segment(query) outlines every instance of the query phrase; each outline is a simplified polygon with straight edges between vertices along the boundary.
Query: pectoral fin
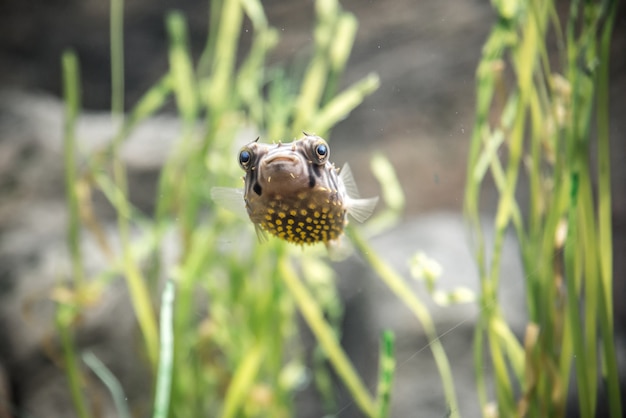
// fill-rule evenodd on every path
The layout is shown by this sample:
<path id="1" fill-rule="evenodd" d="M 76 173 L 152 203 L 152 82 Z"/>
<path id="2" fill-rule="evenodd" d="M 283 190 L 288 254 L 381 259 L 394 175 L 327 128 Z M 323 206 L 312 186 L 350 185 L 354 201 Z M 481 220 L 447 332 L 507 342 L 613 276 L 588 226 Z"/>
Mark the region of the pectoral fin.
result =
<path id="1" fill-rule="evenodd" d="M 379 198 L 377 196 L 373 198 L 361 199 L 348 199 L 347 204 L 348 210 L 348 214 L 354 218 L 357 221 L 362 223 L 370 217 L 374 210 Z"/>
<path id="2" fill-rule="evenodd" d="M 359 198 L 359 192 L 349 166 L 346 162 L 339 173 L 339 177 L 345 188 L 348 198 L 346 203 L 348 212 L 353 218 L 359 222 L 363 222 L 371 216 L 378 201 L 378 197 L 363 199 Z"/>
<path id="3" fill-rule="evenodd" d="M 249 219 L 245 204 L 244 197 L 242 189 L 223 187 L 213 187 L 210 193 L 212 198 L 216 204 L 234 213 L 244 219 Z"/>

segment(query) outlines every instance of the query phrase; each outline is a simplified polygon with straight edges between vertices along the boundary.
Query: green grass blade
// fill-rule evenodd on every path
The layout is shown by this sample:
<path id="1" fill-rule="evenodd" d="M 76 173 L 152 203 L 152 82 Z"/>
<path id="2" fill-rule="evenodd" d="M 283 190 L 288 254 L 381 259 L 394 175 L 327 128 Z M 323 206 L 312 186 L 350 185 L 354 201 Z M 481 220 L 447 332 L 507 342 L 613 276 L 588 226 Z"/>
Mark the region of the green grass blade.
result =
<path id="1" fill-rule="evenodd" d="M 173 325 L 173 308 L 175 297 L 175 283 L 170 279 L 165 285 L 162 296 L 160 322 L 160 341 L 159 360 L 155 394 L 153 418 L 167 418 L 169 413 L 172 376 L 174 368 L 173 363 L 174 352 Z"/>
<path id="2" fill-rule="evenodd" d="M 111 110 L 113 115 L 121 116 L 124 112 L 124 33 L 124 0 L 111 0 L 110 5 L 110 42 L 111 64 Z"/>
<path id="3" fill-rule="evenodd" d="M 73 333 L 73 324 L 75 320 L 76 311 L 76 307 L 72 305 L 62 303 L 57 305 L 55 317 L 56 327 L 60 337 L 61 346 L 63 353 L 63 358 L 71 396 L 75 411 L 79 418 L 91 418 L 82 387 L 84 380 L 77 358 Z"/>
<path id="4" fill-rule="evenodd" d="M 166 21 L 170 42 L 169 55 L 170 75 L 171 75 L 178 108 L 180 114 L 187 125 L 193 123 L 199 110 L 198 103 L 197 91 L 193 66 L 190 54 L 188 50 L 188 38 L 186 20 L 181 12 L 172 12 L 167 17 Z"/>
<path id="5" fill-rule="evenodd" d="M 65 172 L 66 199 L 69 212 L 67 239 L 72 265 L 72 272 L 73 278 L 78 288 L 82 285 L 84 278 L 84 270 L 80 246 L 80 235 L 81 229 L 79 201 L 77 191 L 76 144 L 76 122 L 80 107 L 80 78 L 78 61 L 74 52 L 65 51 L 62 58 L 62 68 L 65 106 L 64 119 L 64 137 L 63 148 Z"/>
<path id="6" fill-rule="evenodd" d="M 412 290 L 400 275 L 381 259 L 377 254 L 354 229 L 348 228 L 348 234 L 355 246 L 389 288 L 412 312 L 421 324 L 428 341 L 428 345 L 432 352 L 442 381 L 444 391 L 451 413 L 450 418 L 456 418 L 460 416 L 460 412 L 450 366 L 446 353 L 437 335 L 434 323 L 426 306 L 417 298 Z"/>
<path id="7" fill-rule="evenodd" d="M 379 360 L 379 374 L 377 399 L 378 411 L 377 418 L 385 418 L 390 416 L 391 402 L 391 394 L 396 365 L 394 354 L 394 334 L 390 331 L 384 331 L 381 337 L 381 344 Z"/>
<path id="8" fill-rule="evenodd" d="M 366 96 L 377 90 L 380 84 L 379 78 L 376 74 L 371 74 L 355 84 L 331 100 L 328 104 L 324 106 L 312 121 L 310 121 L 310 127 L 316 134 L 325 136 L 332 126 L 336 125 L 340 121 L 344 119 L 349 113 L 361 103 Z"/>
<path id="9" fill-rule="evenodd" d="M 340 346 L 334 333 L 325 320 L 317 304 L 308 291 L 295 274 L 288 258 L 284 257 L 279 260 L 279 268 L 283 280 L 296 302 L 298 308 L 320 344 L 334 368 L 352 395 L 356 403 L 364 414 L 369 417 L 376 417 L 376 412 L 375 404 L 371 396 L 353 368 L 349 360 Z"/>
<path id="10" fill-rule="evenodd" d="M 121 385 L 117 379 L 106 366 L 103 362 L 98 359 L 92 352 L 84 352 L 82 355 L 82 359 L 103 383 L 110 392 L 116 408 L 117 416 L 120 418 L 131 418 L 131 416 L 126 400 L 127 399 Z"/>
<path id="11" fill-rule="evenodd" d="M 224 404 L 224 410 L 222 414 L 222 418 L 231 418 L 236 417 L 238 412 L 242 407 L 258 373 L 264 357 L 264 349 L 261 344 L 257 343 L 250 349 L 239 364 L 237 368 L 227 391 Z"/>
<path id="12" fill-rule="evenodd" d="M 611 46 L 611 39 L 618 1 L 611 1 L 605 4 L 606 21 L 599 40 L 599 59 L 601 63 L 597 71 L 597 113 L 598 151 L 598 242 L 601 282 L 599 306 L 601 307 L 600 316 L 600 322 L 602 337 L 603 358 L 605 367 L 603 373 L 606 377 L 611 418 L 617 418 L 622 416 L 622 401 L 620 392 L 617 359 L 615 350 L 613 324 L 613 302 L 612 298 L 613 280 L 613 242 L 611 221 L 612 215 L 610 151 L 609 122 L 609 77 Z"/>

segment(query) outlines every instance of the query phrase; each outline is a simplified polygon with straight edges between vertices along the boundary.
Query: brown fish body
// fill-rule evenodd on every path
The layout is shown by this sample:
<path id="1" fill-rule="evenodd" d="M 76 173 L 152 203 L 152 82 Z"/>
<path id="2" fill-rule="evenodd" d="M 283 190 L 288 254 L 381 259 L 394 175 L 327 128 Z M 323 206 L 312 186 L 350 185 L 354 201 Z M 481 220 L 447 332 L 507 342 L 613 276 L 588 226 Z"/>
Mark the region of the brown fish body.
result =
<path id="1" fill-rule="evenodd" d="M 338 240 L 342 234 L 347 223 L 348 213 L 361 222 L 369 217 L 378 199 L 358 199 L 356 188 L 347 165 L 339 171 L 329 160 L 330 149 L 326 141 L 317 136 L 305 134 L 303 138 L 290 143 L 265 144 L 254 141 L 243 147 L 239 153 L 239 163 L 245 171 L 243 198 L 248 216 L 255 226 L 260 236 L 265 232 L 292 243 L 299 244 L 328 243 Z"/>
<path id="2" fill-rule="evenodd" d="M 277 193 L 269 192 L 264 196 L 249 195 L 246 200 L 249 216 L 253 223 L 257 224 L 265 231 L 287 241 L 298 244 L 309 244 L 321 241 L 325 242 L 336 240 L 342 233 L 346 222 L 346 210 L 337 190 L 331 190 L 321 187 L 309 189 L 290 193 Z"/>

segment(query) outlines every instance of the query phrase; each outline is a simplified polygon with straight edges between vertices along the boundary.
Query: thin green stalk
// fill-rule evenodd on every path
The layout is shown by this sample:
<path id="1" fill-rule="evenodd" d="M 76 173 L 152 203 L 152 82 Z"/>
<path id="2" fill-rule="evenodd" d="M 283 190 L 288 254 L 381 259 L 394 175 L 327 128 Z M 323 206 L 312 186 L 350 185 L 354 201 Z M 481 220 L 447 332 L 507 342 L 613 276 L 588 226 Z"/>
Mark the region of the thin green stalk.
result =
<path id="1" fill-rule="evenodd" d="M 381 344 L 379 360 L 379 369 L 378 390 L 377 399 L 378 413 L 377 418 L 384 418 L 390 416 L 391 402 L 391 393 L 396 364 L 394 356 L 394 334 L 390 331 L 384 331 L 381 337 Z"/>
<path id="2" fill-rule="evenodd" d="M 590 405 L 592 410 L 596 410 L 597 398 L 598 354 L 597 349 L 599 298 L 600 300 L 601 282 L 598 254 L 597 239 L 593 209 L 594 205 L 590 179 L 591 174 L 588 160 L 584 160 L 583 173 L 580 177 L 579 221 L 581 238 L 579 245 L 580 253 L 585 254 L 584 277 L 584 294 L 578 298 L 585 300 L 584 317 L 585 357 L 587 372 Z"/>
<path id="3" fill-rule="evenodd" d="M 120 155 L 120 146 L 125 137 L 124 120 L 124 98 L 123 23 L 123 0 L 112 0 L 111 7 L 111 60 L 112 82 L 112 99 L 111 108 L 113 117 L 119 122 L 119 130 L 111 145 L 113 168 L 113 175 L 117 188 L 116 198 L 113 203 L 117 211 L 118 227 L 122 249 L 122 257 L 125 275 L 136 315 L 146 343 L 146 350 L 152 366 L 155 367 L 158 356 L 158 334 L 149 292 L 132 252 L 129 229 L 129 220 L 126 216 L 131 212 L 127 198 L 128 190 L 125 168 Z"/>
<path id="4" fill-rule="evenodd" d="M 375 74 L 371 74 L 359 81 L 335 97 L 323 108 L 319 112 L 311 122 L 312 127 L 317 134 L 325 136 L 332 126 L 336 125 L 340 121 L 344 119 L 349 113 L 361 103 L 366 96 L 377 90 L 380 84 L 379 77 Z"/>
<path id="5" fill-rule="evenodd" d="M 477 394 L 481 411 L 485 411 L 487 406 L 488 400 L 487 389 L 485 377 L 485 363 L 484 359 L 485 347 L 484 339 L 485 333 L 485 320 L 481 317 L 477 322 L 474 334 L 473 349 L 473 357 L 475 376 L 476 380 Z"/>
<path id="6" fill-rule="evenodd" d="M 287 257 L 282 257 L 278 262 L 278 267 L 285 284 L 289 289 L 301 313 L 327 355 L 329 360 L 353 397 L 355 402 L 367 417 L 377 417 L 376 407 L 373 399 L 353 368 L 345 353 L 341 348 L 333 331 L 324 319 L 324 317 L 317 304 L 305 286 L 300 282 Z"/>
<path id="7" fill-rule="evenodd" d="M 142 274 L 133 258 L 131 246 L 127 236 L 123 245 L 123 263 L 124 271 L 129 289 L 134 310 L 144 337 L 147 355 L 152 367 L 156 367 L 158 356 L 158 334 L 149 292 Z"/>
<path id="8" fill-rule="evenodd" d="M 579 187 L 578 175 L 573 175 L 570 197 L 570 211 L 568 221 L 568 235 L 565 247 L 566 284 L 568 303 L 568 320 L 571 324 L 572 337 L 573 341 L 580 410 L 581 416 L 593 416 L 592 406 L 590 405 L 587 371 L 585 364 L 584 339 L 582 332 L 582 326 L 577 302 L 579 293 L 577 282 L 581 278 L 582 272 L 580 266 L 580 259 L 576 257 L 576 248 L 578 241 L 577 203 L 578 199 L 578 185 Z"/>
<path id="9" fill-rule="evenodd" d="M 75 152 L 76 147 L 75 128 L 80 106 L 80 79 L 78 61 L 74 51 L 65 51 L 62 58 L 62 67 L 64 86 L 65 110 L 64 131 L 64 156 L 66 196 L 69 212 L 67 240 L 71 258 L 73 278 L 76 285 L 77 294 L 84 283 L 84 269 L 80 247 L 80 226 L 79 203 L 76 187 L 77 187 L 76 161 Z M 64 358 L 64 362 L 71 395 L 75 410 L 80 418 L 89 418 L 89 413 L 81 386 L 83 379 L 76 359 L 75 346 L 72 336 L 72 324 L 75 306 L 58 305 L 56 315 L 56 326 L 60 336 Z"/>
<path id="10" fill-rule="evenodd" d="M 76 145 L 75 128 L 80 106 L 80 77 L 78 61 L 74 51 L 65 51 L 62 58 L 62 66 L 65 106 L 64 129 L 64 157 L 66 198 L 69 211 L 67 238 L 72 264 L 72 275 L 77 289 L 81 287 L 84 281 L 84 270 L 80 245 L 80 233 L 81 229 L 79 209 L 79 202 L 77 191 L 76 157 L 75 155 Z"/>
<path id="11" fill-rule="evenodd" d="M 173 307 L 175 296 L 175 286 L 173 281 L 169 280 L 165 285 L 162 296 L 160 323 L 160 340 L 159 361 L 154 404 L 154 411 L 153 418 L 167 418 L 169 413 L 170 405 L 170 397 L 173 367 L 174 346 L 173 313 Z"/>
<path id="12" fill-rule="evenodd" d="M 318 51 L 313 58 L 305 75 L 301 90 L 295 105 L 295 110 L 292 135 L 299 135 L 302 130 L 306 130 L 310 122 L 311 116 L 315 114 L 320 101 L 324 86 L 327 80 L 328 65 L 322 52 Z"/>
<path id="13" fill-rule="evenodd" d="M 622 412 L 622 402 L 620 390 L 619 369 L 617 361 L 617 357 L 613 334 L 613 329 L 610 325 L 613 319 L 612 314 L 603 309 L 600 314 L 600 325 L 603 338 L 602 342 L 603 348 L 603 355 L 604 373 L 607 382 L 609 403 L 610 416 L 613 418 L 623 417 Z M 600 305 L 605 306 L 611 302 L 605 300 L 605 296 L 606 290 L 602 288 L 600 294 Z"/>
<path id="14" fill-rule="evenodd" d="M 606 377 L 609 396 L 610 413 L 612 418 L 622 417 L 622 408 L 617 361 L 615 350 L 613 324 L 613 302 L 612 298 L 613 280 L 612 267 L 613 263 L 611 190 L 610 163 L 609 110 L 609 95 L 610 43 L 618 1 L 611 1 L 606 7 L 606 21 L 600 37 L 599 49 L 600 65 L 597 71 L 597 114 L 598 150 L 598 242 L 601 280 L 600 301 L 600 321 L 605 368 L 604 373 Z"/>
<path id="15" fill-rule="evenodd" d="M 328 58 L 329 46 L 332 42 L 337 21 L 341 13 L 338 2 L 334 0 L 317 0 L 315 5 L 318 22 L 314 32 L 315 46 L 314 55 L 309 64 L 302 81 L 300 91 L 295 103 L 294 116 L 292 127 L 292 135 L 299 135 L 302 130 L 308 130 L 312 118 L 322 103 L 321 101 L 325 90 L 329 83 L 329 74 L 331 63 Z"/>
<path id="16" fill-rule="evenodd" d="M 204 48 L 202 51 L 198 60 L 197 69 L 198 77 L 205 78 L 209 76 L 211 71 L 212 62 L 214 58 L 215 44 L 218 38 L 218 32 L 221 28 L 219 23 L 222 17 L 221 12 L 224 0 L 215 0 L 210 2 L 208 13 L 208 30 Z"/>
<path id="17" fill-rule="evenodd" d="M 189 129 L 195 122 L 199 110 L 196 84 L 194 71 L 191 57 L 188 48 L 188 38 L 186 20 L 181 12 L 173 12 L 168 15 L 166 20 L 169 38 L 169 61 L 170 69 L 169 73 L 173 81 L 173 85 L 178 111 L 184 122 L 186 129 Z"/>
<path id="18" fill-rule="evenodd" d="M 600 64 L 597 70 L 597 108 L 598 162 L 598 234 L 600 253 L 600 265 L 604 291 L 604 298 L 606 305 L 602 305 L 609 314 L 609 328 L 612 328 L 613 304 L 611 293 L 613 281 L 612 273 L 613 259 L 612 230 L 611 164 L 609 125 L 609 95 L 610 43 L 615 13 L 619 1 L 611 1 L 607 11 L 607 19 L 601 36 L 599 48 Z"/>
<path id="19" fill-rule="evenodd" d="M 72 334 L 72 324 L 75 314 L 75 307 L 67 305 L 61 304 L 57 306 L 56 318 L 56 327 L 59 333 L 63 354 L 65 368 L 71 395 L 75 410 L 79 418 L 90 418 L 86 400 L 82 390 L 82 384 L 84 380 L 80 369 L 75 350 L 75 343 Z"/>
<path id="20" fill-rule="evenodd" d="M 237 44 L 240 36 L 241 26 L 243 19 L 243 10 L 240 1 L 223 1 L 221 8 L 219 30 L 217 34 L 217 41 L 212 59 L 212 71 L 211 80 L 205 92 L 205 99 L 209 108 L 219 113 L 210 117 L 216 118 L 221 110 L 232 101 L 232 88 L 236 56 Z"/>
<path id="21" fill-rule="evenodd" d="M 321 104 L 324 105 L 330 101 L 336 94 L 339 81 L 351 52 L 358 27 L 358 22 L 355 16 L 350 13 L 341 13 L 341 15 L 337 20 L 334 30 L 333 41 L 329 46 L 328 54 L 330 63 L 329 74 L 325 90 L 322 97 Z"/>
<path id="22" fill-rule="evenodd" d="M 117 416 L 120 418 L 132 418 L 126 401 L 126 398 L 122 387 L 118 380 L 102 361 L 99 360 L 93 353 L 89 351 L 82 354 L 82 359 L 98 377 L 108 389 L 110 393 L 116 408 Z"/>
<path id="23" fill-rule="evenodd" d="M 124 34 L 123 28 L 124 4 L 124 0 L 111 0 L 110 5 L 110 35 L 111 67 L 111 109 L 113 115 L 121 115 L 124 111 Z"/>
<path id="24" fill-rule="evenodd" d="M 138 123 L 151 116 L 164 106 L 172 93 L 174 86 L 174 81 L 170 73 L 162 77 L 146 92 L 142 96 L 130 111 L 128 117 L 125 118 L 124 137 L 127 137 Z"/>
<path id="25" fill-rule="evenodd" d="M 389 288 L 413 313 L 420 322 L 423 328 L 428 341 L 428 345 L 432 352 L 442 381 L 444 391 L 450 410 L 450 418 L 457 418 L 461 415 L 458 404 L 451 370 L 447 356 L 438 336 L 432 319 L 428 310 L 417 297 L 401 276 L 394 271 L 388 264 L 384 262 L 359 234 L 351 228 L 348 228 L 348 234 L 355 246 Z"/>
<path id="26" fill-rule="evenodd" d="M 232 379 L 225 397 L 224 406 L 224 410 L 222 414 L 222 418 L 232 418 L 237 416 L 237 412 L 241 409 L 247 397 L 262 364 L 264 356 L 264 346 L 258 341 L 252 348 L 248 350 L 246 354 L 239 364 Z"/>
<path id="27" fill-rule="evenodd" d="M 511 416 L 515 410 L 515 403 L 513 397 L 513 391 L 511 385 L 511 380 L 509 376 L 505 357 L 495 328 L 496 317 L 492 316 L 488 319 L 489 323 L 487 328 L 488 342 L 490 350 L 490 355 L 494 370 L 495 378 L 495 386 L 498 403 L 498 409 L 501 416 Z"/>
<path id="28" fill-rule="evenodd" d="M 566 405 L 566 394 L 570 379 L 572 370 L 572 360 L 575 354 L 574 341 L 572 335 L 572 328 L 573 324 L 566 318 L 563 324 L 563 329 L 561 338 L 560 351 L 557 365 L 562 387 L 561 397 L 558 398 L 554 409 L 560 412 L 557 416 L 564 416 L 564 413 Z M 547 387 L 544 400 L 547 402 L 552 398 L 552 387 Z"/>
<path id="29" fill-rule="evenodd" d="M 113 203 L 117 212 L 118 228 L 122 250 L 122 264 L 125 277 L 130 293 L 134 310 L 144 337 L 147 352 L 151 365 L 155 368 L 158 357 L 158 333 L 150 296 L 146 283 L 134 257 L 130 236 L 129 216 L 131 212 L 130 204 L 127 199 L 127 181 L 125 168 L 120 156 L 119 147 L 121 140 L 121 133 L 114 140 L 112 151 L 113 155 L 113 177 L 117 187 Z"/>

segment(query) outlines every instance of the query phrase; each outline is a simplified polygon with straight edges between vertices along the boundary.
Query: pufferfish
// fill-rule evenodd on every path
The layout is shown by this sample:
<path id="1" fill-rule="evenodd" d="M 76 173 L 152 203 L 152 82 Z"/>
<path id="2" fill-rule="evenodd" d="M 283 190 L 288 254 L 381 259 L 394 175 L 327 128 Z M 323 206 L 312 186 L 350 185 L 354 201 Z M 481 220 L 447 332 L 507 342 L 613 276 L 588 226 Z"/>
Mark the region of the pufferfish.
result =
<path id="1" fill-rule="evenodd" d="M 263 240 L 265 232 L 288 242 L 302 245 L 322 242 L 329 248 L 340 239 L 348 222 L 348 214 L 360 223 L 364 221 L 373 213 L 378 197 L 363 199 L 359 198 L 357 189 L 347 162 L 340 171 L 329 159 L 330 147 L 321 137 L 304 133 L 304 137 L 293 142 L 272 144 L 259 143 L 257 139 L 242 147 L 238 154 L 238 163 L 245 172 L 243 190 L 218 187 L 213 188 L 211 193 L 215 201 L 226 203 L 233 210 L 233 201 L 245 209 L 257 232 L 258 237 Z"/>

